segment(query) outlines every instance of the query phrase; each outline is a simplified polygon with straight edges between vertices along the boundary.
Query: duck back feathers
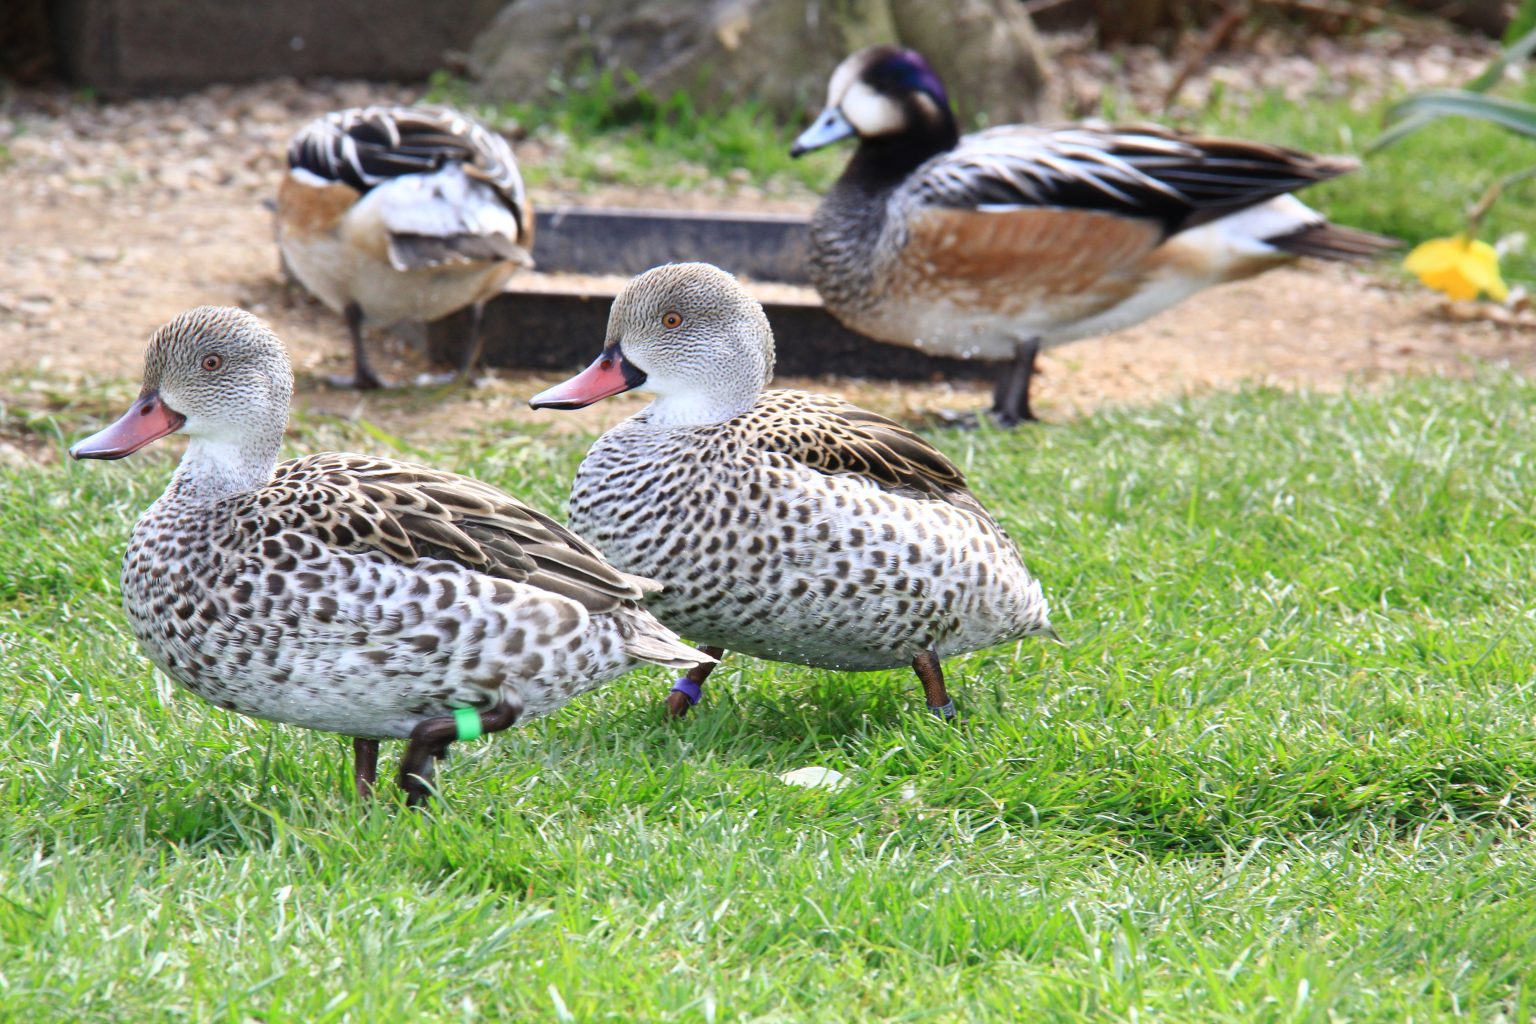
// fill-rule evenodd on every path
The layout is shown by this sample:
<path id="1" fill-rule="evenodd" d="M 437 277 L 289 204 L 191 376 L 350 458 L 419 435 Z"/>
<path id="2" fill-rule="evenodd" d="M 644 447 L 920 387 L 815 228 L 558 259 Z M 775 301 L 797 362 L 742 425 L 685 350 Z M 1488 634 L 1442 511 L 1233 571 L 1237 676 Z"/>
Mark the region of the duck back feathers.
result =
<path id="1" fill-rule="evenodd" d="M 458 166 L 469 179 L 487 184 L 516 219 L 524 233 L 531 231 L 524 185 L 507 140 L 472 119 L 446 108 L 373 106 L 332 112 L 308 124 L 291 139 L 287 155 L 289 168 L 323 181 L 344 183 L 360 194 L 393 180 L 414 175 L 432 175 L 450 166 Z"/>

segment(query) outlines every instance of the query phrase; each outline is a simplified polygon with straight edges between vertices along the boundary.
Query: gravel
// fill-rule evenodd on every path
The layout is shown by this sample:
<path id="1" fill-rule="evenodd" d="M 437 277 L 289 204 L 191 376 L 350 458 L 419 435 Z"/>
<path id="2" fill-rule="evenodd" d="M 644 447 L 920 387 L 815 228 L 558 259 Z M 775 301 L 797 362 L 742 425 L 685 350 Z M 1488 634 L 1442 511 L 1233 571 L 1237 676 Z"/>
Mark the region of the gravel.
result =
<path id="1" fill-rule="evenodd" d="M 1385 98 L 1413 90 L 1459 85 L 1476 76 L 1498 52 L 1493 41 L 1440 29 L 1433 23 L 1416 22 L 1351 37 L 1299 36 L 1293 32 L 1264 31 L 1241 47 L 1211 55 L 1188 77 L 1173 104 L 1165 109 L 1166 94 L 1197 45 L 1198 36 L 1187 37 L 1180 51 L 1170 56 L 1151 46 L 1129 46 L 1110 54 L 1096 49 L 1089 33 L 1049 35 L 1045 40 L 1054 72 L 1057 104 L 1069 118 L 1099 114 L 1106 101 L 1114 101 L 1127 114 L 1177 120 L 1191 116 L 1207 106 L 1218 93 L 1225 98 L 1255 97 L 1275 91 L 1294 103 L 1312 99 L 1345 99 L 1356 109 L 1364 109 Z M 1524 74 L 1521 68 L 1512 68 L 1510 75 Z"/>

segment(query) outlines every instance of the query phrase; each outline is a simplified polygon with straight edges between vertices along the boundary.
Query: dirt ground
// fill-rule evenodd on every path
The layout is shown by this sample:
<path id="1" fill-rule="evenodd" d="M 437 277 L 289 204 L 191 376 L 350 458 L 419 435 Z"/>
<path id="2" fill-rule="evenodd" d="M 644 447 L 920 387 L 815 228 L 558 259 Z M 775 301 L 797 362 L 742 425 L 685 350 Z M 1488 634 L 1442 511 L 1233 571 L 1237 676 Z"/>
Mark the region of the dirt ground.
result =
<path id="1" fill-rule="evenodd" d="M 640 399 L 611 401 L 579 414 L 533 413 L 524 400 L 558 375 L 501 373 L 488 386 L 427 401 L 419 394 L 359 395 L 327 389 L 318 378 L 348 365 L 346 332 L 339 318 L 281 280 L 266 200 L 276 190 L 287 136 L 304 120 L 339 105 L 414 99 L 412 91 L 351 82 L 319 87 L 280 82 L 240 88 L 218 87 L 192 97 L 104 105 L 74 102 L 55 93 L 11 95 L 0 123 L 0 452 L 0 461 L 57 458 L 57 445 L 24 426 L 34 413 L 58 408 L 71 388 L 128 393 L 150 331 L 181 310 L 203 303 L 242 305 L 269 320 L 291 348 L 300 378 L 299 405 L 310 412 L 367 418 L 409 441 L 506 419 L 553 424 L 560 430 L 599 428 L 638 408 Z M 1389 268 L 1366 271 L 1310 264 L 1212 290 L 1137 328 L 1056 350 L 1043 357 L 1037 406 L 1048 419 L 1065 419 L 1112 403 L 1141 403 L 1250 381 L 1320 389 L 1407 373 L 1460 374 L 1489 361 L 1529 371 L 1536 363 L 1536 336 L 1523 315 L 1486 319 L 1472 307 L 1451 309 Z M 889 414 L 916 419 L 935 408 L 975 408 L 987 400 L 982 384 L 896 385 L 857 381 L 780 382 L 839 392 Z M 810 210 L 814 196 L 772 201 L 727 189 L 718 195 L 681 197 L 628 190 L 579 196 L 581 202 L 655 206 L 701 205 Z M 425 367 L 408 339 L 376 338 L 380 369 L 400 380 Z M 554 189 L 534 202 L 569 202 L 575 195 Z"/>

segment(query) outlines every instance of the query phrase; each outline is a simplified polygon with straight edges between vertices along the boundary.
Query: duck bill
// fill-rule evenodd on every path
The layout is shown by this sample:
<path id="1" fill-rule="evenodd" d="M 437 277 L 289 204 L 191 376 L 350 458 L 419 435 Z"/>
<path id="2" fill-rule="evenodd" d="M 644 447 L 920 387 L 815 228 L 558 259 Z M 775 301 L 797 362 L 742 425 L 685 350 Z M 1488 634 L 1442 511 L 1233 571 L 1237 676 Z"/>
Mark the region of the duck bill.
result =
<path id="1" fill-rule="evenodd" d="M 156 391 L 150 391 L 140 396 L 123 416 L 109 426 L 72 446 L 68 453 L 75 459 L 94 459 L 113 460 L 122 458 L 181 428 L 187 418 L 167 407 Z"/>
<path id="2" fill-rule="evenodd" d="M 614 345 L 604 351 L 593 364 L 572 378 L 533 397 L 529 404 L 534 408 L 548 408 L 569 410 L 582 408 L 614 395 L 633 389 L 645 383 L 647 375 L 627 360 L 618 346 Z"/>
<path id="3" fill-rule="evenodd" d="M 796 139 L 790 150 L 790 155 L 795 158 L 855 134 L 855 129 L 836 106 L 826 108 L 811 126 Z"/>

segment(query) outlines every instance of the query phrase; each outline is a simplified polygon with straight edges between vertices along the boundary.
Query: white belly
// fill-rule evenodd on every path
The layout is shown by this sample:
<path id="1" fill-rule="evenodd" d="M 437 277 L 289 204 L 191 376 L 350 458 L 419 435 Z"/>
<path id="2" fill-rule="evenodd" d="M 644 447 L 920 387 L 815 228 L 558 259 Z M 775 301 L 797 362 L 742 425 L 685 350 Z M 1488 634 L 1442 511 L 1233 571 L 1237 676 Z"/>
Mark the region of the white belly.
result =
<path id="1" fill-rule="evenodd" d="M 1117 331 L 1134 325 L 1174 306 L 1213 282 L 1189 276 L 1171 275 L 1146 281 L 1142 286 L 1119 302 L 1102 309 L 1076 308 L 1087 304 L 1046 300 L 1015 310 L 984 309 L 965 301 L 964 295 L 936 300 L 904 301 L 898 297 L 881 303 L 877 310 L 849 321 L 849 326 L 879 340 L 910 347 L 934 356 L 991 361 L 1012 360 L 1019 342 L 1036 337 L 1044 349 Z"/>
<path id="2" fill-rule="evenodd" d="M 329 307 L 341 313 L 349 303 L 357 302 L 368 322 L 385 327 L 404 320 L 434 321 L 498 293 L 518 267 L 510 262 L 462 264 L 402 271 L 391 266 L 381 246 L 377 251 L 342 234 L 305 238 L 284 238 L 281 247 L 295 278 Z"/>

